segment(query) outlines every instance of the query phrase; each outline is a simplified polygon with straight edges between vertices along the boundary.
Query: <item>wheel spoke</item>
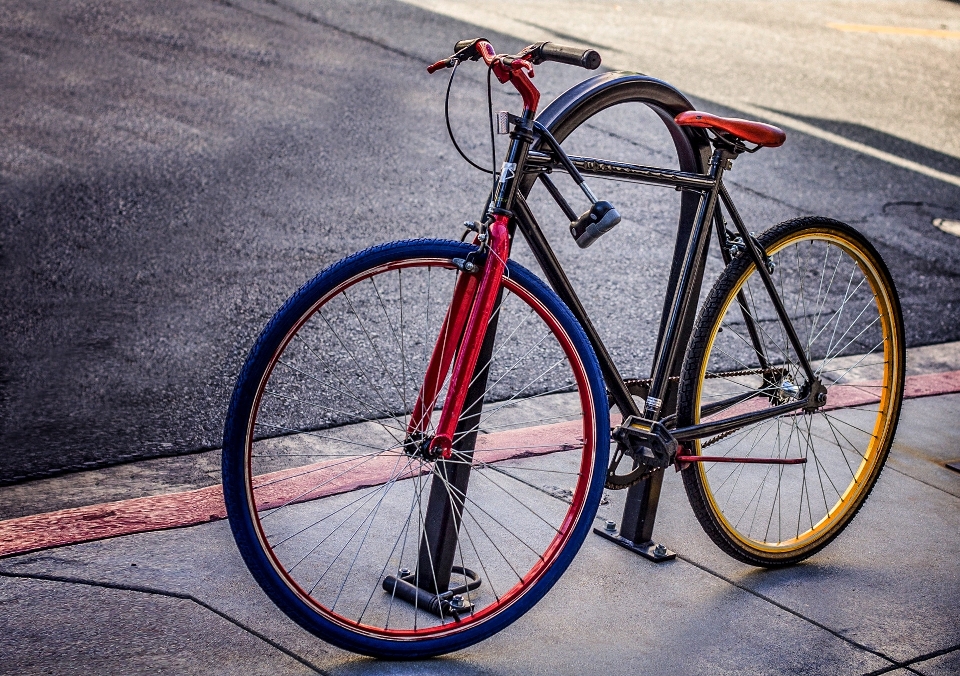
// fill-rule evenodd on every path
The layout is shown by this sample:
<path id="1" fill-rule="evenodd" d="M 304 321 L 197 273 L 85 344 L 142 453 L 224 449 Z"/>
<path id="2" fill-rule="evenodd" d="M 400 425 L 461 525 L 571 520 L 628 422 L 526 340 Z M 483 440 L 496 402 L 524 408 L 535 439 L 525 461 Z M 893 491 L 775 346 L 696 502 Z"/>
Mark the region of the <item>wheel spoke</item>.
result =
<path id="1" fill-rule="evenodd" d="M 805 558 L 835 537 L 852 517 L 874 483 L 891 444 L 903 386 L 903 335 L 896 307 L 889 300 L 895 292 L 882 263 L 848 227 L 831 222 L 799 218 L 761 236 L 762 244 L 775 265 L 774 284 L 817 377 L 828 390 L 827 403 L 820 408 L 802 409 L 697 444 L 700 450 L 710 445 L 709 454 L 736 457 L 805 458 L 807 463 L 797 465 L 694 463 L 683 472 L 687 492 L 707 533 L 728 553 L 752 564 L 779 565 Z M 693 335 L 681 384 L 678 426 L 700 421 L 695 412 L 708 411 L 710 422 L 800 398 L 808 385 L 787 338 L 787 327 L 781 322 L 752 262 L 735 258 L 711 292 Z M 766 354 L 773 373 L 762 378 L 736 374 L 761 370 L 760 354 Z M 763 350 L 758 348 L 740 325 L 752 318 Z"/>

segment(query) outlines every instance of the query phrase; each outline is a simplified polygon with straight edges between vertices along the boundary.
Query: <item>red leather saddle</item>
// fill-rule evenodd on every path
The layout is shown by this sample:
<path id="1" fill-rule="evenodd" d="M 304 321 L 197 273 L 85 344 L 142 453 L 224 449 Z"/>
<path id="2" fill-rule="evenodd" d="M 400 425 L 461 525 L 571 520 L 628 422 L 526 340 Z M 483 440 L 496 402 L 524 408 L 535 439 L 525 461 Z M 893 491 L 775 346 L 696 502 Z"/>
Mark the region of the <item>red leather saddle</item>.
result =
<path id="1" fill-rule="evenodd" d="M 726 132 L 740 139 L 765 147 L 779 147 L 785 142 L 786 136 L 784 131 L 774 126 L 762 123 L 734 118 L 725 118 L 699 111 L 687 111 L 676 115 L 675 122 L 679 125 L 714 129 Z"/>

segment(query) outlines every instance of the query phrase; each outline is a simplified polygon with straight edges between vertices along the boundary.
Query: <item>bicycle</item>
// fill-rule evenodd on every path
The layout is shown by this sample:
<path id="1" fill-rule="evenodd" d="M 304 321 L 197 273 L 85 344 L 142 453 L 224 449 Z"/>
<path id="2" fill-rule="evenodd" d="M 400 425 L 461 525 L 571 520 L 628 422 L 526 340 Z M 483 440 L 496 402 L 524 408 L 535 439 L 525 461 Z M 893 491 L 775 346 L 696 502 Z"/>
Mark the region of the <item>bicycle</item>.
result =
<path id="1" fill-rule="evenodd" d="M 896 429 L 904 384 L 904 328 L 894 282 L 875 248 L 851 226 L 820 217 L 792 219 L 755 236 L 747 230 L 721 179 L 740 155 L 784 143 L 785 133 L 769 125 L 700 113 L 671 85 L 640 74 L 604 73 L 577 84 L 537 115 L 539 93 L 531 80 L 534 66 L 551 61 L 597 69 L 598 53 L 540 42 L 514 55 L 499 55 L 484 38 L 458 42 L 454 55 L 429 67 L 435 71 L 482 59 L 489 78 L 513 85 L 524 100 L 522 114 L 489 113 L 511 141 L 480 221 L 465 224 L 474 241 L 416 240 L 377 245 L 326 268 L 287 301 L 261 333 L 238 379 L 225 425 L 223 475 L 230 524 L 245 562 L 268 596 L 297 623 L 331 643 L 362 654 L 393 658 L 425 657 L 464 648 L 506 627 L 534 605 L 557 581 L 590 531 L 604 488 L 629 490 L 620 532 L 595 531 L 656 561 L 673 554 L 650 539 L 663 472 L 672 466 L 681 471 L 686 493 L 704 530 L 722 550 L 741 561 L 766 568 L 793 564 L 824 548 L 854 518 L 880 473 Z M 681 191 L 680 224 L 651 376 L 640 380 L 622 377 L 534 217 L 526 197 L 538 180 L 565 214 L 578 245 L 587 247 L 621 222 L 618 208 L 595 197 L 584 176 L 664 186 Z M 644 104 L 664 121 L 677 151 L 679 170 L 567 154 L 560 145 L 602 111 L 631 103 Z M 712 230 L 716 235 L 724 270 L 696 313 Z M 592 204 L 578 216 L 550 176 L 567 173 Z M 521 233 L 550 285 L 510 258 L 512 240 Z"/>

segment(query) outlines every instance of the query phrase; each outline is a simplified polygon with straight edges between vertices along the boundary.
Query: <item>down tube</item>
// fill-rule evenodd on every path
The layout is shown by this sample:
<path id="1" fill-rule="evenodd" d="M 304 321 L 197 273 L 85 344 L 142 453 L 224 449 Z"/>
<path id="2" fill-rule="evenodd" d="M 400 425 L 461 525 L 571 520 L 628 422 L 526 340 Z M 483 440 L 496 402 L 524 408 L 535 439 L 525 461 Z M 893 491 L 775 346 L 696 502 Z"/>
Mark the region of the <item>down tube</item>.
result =
<path id="1" fill-rule="evenodd" d="M 571 311 L 584 330 L 597 356 L 606 387 L 624 414 L 638 415 L 642 414 L 626 387 L 618 370 L 565 273 L 523 197 L 518 194 L 515 205 L 518 227 L 544 273 L 551 287 Z"/>

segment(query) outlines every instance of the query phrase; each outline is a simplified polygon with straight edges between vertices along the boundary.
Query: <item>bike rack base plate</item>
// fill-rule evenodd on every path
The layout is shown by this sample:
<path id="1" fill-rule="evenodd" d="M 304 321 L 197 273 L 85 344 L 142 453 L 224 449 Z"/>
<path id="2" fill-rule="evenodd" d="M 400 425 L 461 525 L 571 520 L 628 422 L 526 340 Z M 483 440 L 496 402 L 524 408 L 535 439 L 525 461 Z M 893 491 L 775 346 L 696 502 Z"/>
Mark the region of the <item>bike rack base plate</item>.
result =
<path id="1" fill-rule="evenodd" d="M 618 531 L 609 531 L 599 528 L 594 528 L 593 532 L 598 535 L 655 563 L 660 563 L 672 560 L 676 558 L 677 554 L 664 546 L 651 540 L 641 544 L 637 544 L 628 539 L 621 536 Z"/>

